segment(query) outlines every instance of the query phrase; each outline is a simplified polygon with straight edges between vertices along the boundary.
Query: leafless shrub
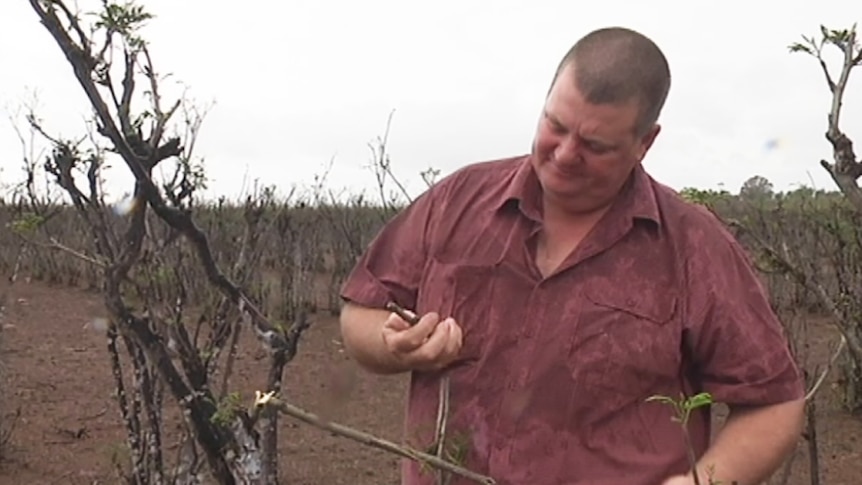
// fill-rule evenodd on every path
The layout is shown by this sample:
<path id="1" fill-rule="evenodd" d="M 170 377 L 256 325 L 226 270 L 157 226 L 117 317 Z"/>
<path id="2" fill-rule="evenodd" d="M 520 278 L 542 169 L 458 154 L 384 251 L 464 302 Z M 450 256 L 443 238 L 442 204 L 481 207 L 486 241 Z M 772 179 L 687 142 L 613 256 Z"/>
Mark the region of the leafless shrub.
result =
<path id="1" fill-rule="evenodd" d="M 250 196 L 241 209 L 244 231 L 230 254 L 219 255 L 231 272 L 223 274 L 207 239 L 192 217 L 196 192 L 206 183 L 201 166 L 193 158 L 194 141 L 204 116 L 180 99 L 167 108 L 159 92 L 162 79 L 138 30 L 151 16 L 139 6 L 106 3 L 87 33 L 78 15 L 61 2 L 31 1 L 31 5 L 68 60 L 95 113 L 94 132 L 76 141 L 53 137 L 33 112 L 27 116 L 29 126 L 45 138 L 51 147 L 42 167 L 55 185 L 61 189 L 92 242 L 88 251 L 73 248 L 46 232 L 45 218 L 38 214 L 30 246 L 48 248 L 70 254 L 99 269 L 100 285 L 110 317 L 104 323 L 121 414 L 126 427 L 130 455 L 128 468 L 119 471 L 126 483 L 197 483 L 202 477 L 202 463 L 218 483 L 276 483 L 277 475 L 275 440 L 277 415 L 269 411 L 253 418 L 236 405 L 236 397 L 225 390 L 238 327 L 242 323 L 255 331 L 271 358 L 267 389 L 279 390 L 284 366 L 295 355 L 299 337 L 308 324 L 304 314 L 295 315 L 294 323 L 276 327 L 262 315 L 243 288 L 259 261 L 259 227 L 269 199 Z M 163 453 L 165 436 L 164 394 L 165 390 L 179 404 L 191 445 L 171 470 Z M 111 206 L 105 200 L 101 181 L 111 157 L 119 158 L 135 176 L 135 188 L 125 205 Z M 171 175 L 158 186 L 152 175 L 157 167 L 170 166 Z M 188 270 L 200 262 L 210 286 L 200 287 L 198 275 Z M 175 116 L 182 116 L 181 134 L 169 135 Z M 220 396 L 212 380 L 219 369 L 224 370 Z M 135 87 L 141 80 L 147 88 L 141 101 Z M 30 161 L 27 179 L 35 179 L 35 161 Z M 189 292 L 195 292 L 197 308 L 189 306 Z M 219 362 L 227 345 L 226 366 Z M 114 55 L 122 55 L 121 64 L 115 66 Z"/>
<path id="2" fill-rule="evenodd" d="M 25 155 L 27 177 L 37 181 L 36 167 L 42 167 L 54 186 L 62 188 L 63 204 L 45 204 L 59 214 L 71 216 L 80 227 L 75 231 L 40 215 L 29 220 L 23 212 L 13 213 L 8 223 L 27 248 L 41 248 L 55 261 L 73 260 L 96 271 L 91 274 L 104 298 L 109 317 L 90 326 L 105 329 L 120 411 L 126 427 L 128 458 L 117 462 L 118 475 L 126 484 L 198 483 L 208 475 L 217 483 L 277 484 L 277 410 L 369 445 L 365 434 L 314 419 L 314 415 L 289 405 L 278 397 L 284 368 L 297 352 L 299 340 L 317 303 L 311 290 L 314 272 L 327 265 L 317 250 L 325 240 L 317 210 L 303 200 L 277 201 L 271 188 L 256 189 L 238 208 L 223 199 L 210 205 L 195 197 L 206 181 L 202 166 L 193 156 L 194 143 L 204 116 L 182 97 L 168 106 L 159 91 L 162 78 L 138 29 L 152 17 L 138 5 L 105 2 L 89 27 L 62 0 L 31 0 L 30 4 L 66 58 L 94 111 L 93 130 L 85 138 L 70 140 L 54 136 L 34 112 L 28 113 L 27 124 L 51 148 L 40 165 Z M 230 391 L 229 379 L 240 330 L 252 329 L 269 356 L 266 393 L 258 393 L 251 408 L 242 407 L 242 396 Z M 110 160 L 119 160 L 134 176 L 134 188 L 128 200 L 110 205 L 101 186 Z M 388 450 L 470 477 L 470 472 L 411 449 L 378 439 L 374 442 Z M 173 437 L 166 431 L 165 396 L 177 403 L 186 433 Z M 164 452 L 166 439 L 179 440 L 181 453 L 172 460 Z M 29 211 L 39 201 L 20 197 L 21 207 Z M 167 167 L 172 175 L 156 181 L 156 168 Z M 148 87 L 141 97 L 136 90 L 138 81 Z M 50 267 L 51 274 L 62 274 L 65 268 Z M 31 264 L 45 256 L 32 256 Z"/>

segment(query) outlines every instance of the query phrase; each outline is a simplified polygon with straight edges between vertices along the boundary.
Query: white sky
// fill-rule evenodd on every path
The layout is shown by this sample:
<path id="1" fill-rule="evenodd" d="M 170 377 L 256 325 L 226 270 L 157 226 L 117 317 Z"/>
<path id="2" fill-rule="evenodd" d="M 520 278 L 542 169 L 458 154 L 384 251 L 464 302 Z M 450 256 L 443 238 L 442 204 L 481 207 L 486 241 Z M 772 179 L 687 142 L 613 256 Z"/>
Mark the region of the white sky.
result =
<path id="1" fill-rule="evenodd" d="M 750 175 L 764 175 L 782 190 L 812 183 L 832 191 L 833 185 L 817 162 L 832 155 L 824 134 L 830 99 L 821 70 L 812 57 L 788 54 L 787 45 L 800 39 L 800 34 L 818 35 L 820 24 L 842 29 L 862 20 L 862 4 L 855 0 L 682 2 L 678 1 L 518 1 L 438 0 L 433 2 L 317 0 L 263 1 L 144 0 L 140 3 L 157 16 L 145 30 L 158 69 L 187 84 L 194 99 L 213 102 L 195 151 L 206 158 L 211 194 L 239 196 L 245 176 L 258 178 L 286 193 L 292 184 L 307 184 L 335 157 L 329 185 L 354 192 L 375 187 L 367 144 L 383 132 L 389 112 L 395 109 L 389 147 L 397 172 L 415 194 L 423 186 L 418 172 L 431 165 L 447 173 L 469 162 L 526 153 L 549 80 L 560 57 L 576 39 L 594 28 L 610 25 L 633 27 L 652 37 L 663 48 L 671 64 L 673 85 L 662 119 L 663 131 L 644 164 L 656 178 L 674 187 L 726 188 L 735 192 Z M 25 0 L 5 0 L 0 8 L 0 106 L 12 112 L 37 91 L 41 116 L 50 130 L 70 136 L 84 133 L 83 117 L 90 115 L 83 93 L 61 53 Z M 20 180 L 21 148 L 5 112 L 0 124 L 0 185 Z M 843 117 L 843 127 L 862 147 L 862 67 L 851 76 Z M 129 190 L 128 175 L 120 165 L 110 175 L 113 196 Z M 78 0 L 83 11 L 98 7 L 98 0 Z M 770 139 L 780 140 L 777 150 L 765 149 Z"/>

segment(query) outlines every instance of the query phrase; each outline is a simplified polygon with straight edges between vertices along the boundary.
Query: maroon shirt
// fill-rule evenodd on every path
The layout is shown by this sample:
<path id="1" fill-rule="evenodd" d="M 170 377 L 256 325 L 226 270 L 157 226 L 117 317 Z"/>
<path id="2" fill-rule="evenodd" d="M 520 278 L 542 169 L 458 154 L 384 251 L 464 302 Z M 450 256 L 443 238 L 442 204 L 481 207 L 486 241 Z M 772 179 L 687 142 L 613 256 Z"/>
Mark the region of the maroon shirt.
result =
<path id="1" fill-rule="evenodd" d="M 766 294 L 742 249 L 711 213 L 679 198 L 674 191 L 657 183 L 639 167 L 612 208 L 556 272 L 543 280 L 534 262 L 536 236 L 541 224 L 541 191 L 527 156 L 470 165 L 445 178 L 389 222 L 369 247 L 343 286 L 342 298 L 381 309 L 390 299 L 421 314 L 431 311 L 455 318 L 464 330 L 462 357 L 450 369 L 450 426 L 447 435 L 467 452 L 466 467 L 494 478 L 500 484 L 656 485 L 670 475 L 688 471 L 684 441 L 667 405 L 644 401 L 649 395 L 710 392 L 719 403 L 760 405 L 803 397 L 802 379 Z M 440 373 L 412 373 L 406 424 L 407 441 L 423 450 L 433 442 Z M 710 442 L 709 413 L 707 408 L 691 416 L 690 429 L 698 457 Z M 433 474 L 408 461 L 402 469 L 404 485 L 434 484 Z M 452 485 L 473 483 L 453 478 Z"/>

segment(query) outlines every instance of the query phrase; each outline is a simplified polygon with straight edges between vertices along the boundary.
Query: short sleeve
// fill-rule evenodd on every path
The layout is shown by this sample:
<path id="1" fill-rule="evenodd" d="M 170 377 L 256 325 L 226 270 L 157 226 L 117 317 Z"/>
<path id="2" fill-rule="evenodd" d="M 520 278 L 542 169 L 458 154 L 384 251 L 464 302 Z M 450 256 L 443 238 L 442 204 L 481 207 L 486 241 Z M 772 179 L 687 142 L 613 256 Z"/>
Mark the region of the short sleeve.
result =
<path id="1" fill-rule="evenodd" d="M 432 231 L 438 193 L 443 190 L 442 181 L 418 197 L 414 201 L 388 221 L 371 242 L 343 283 L 340 294 L 343 300 L 374 308 L 383 308 L 387 302 L 394 301 L 403 307 L 410 309 L 415 308 L 419 285 L 428 254 L 428 236 Z"/>
<path id="2" fill-rule="evenodd" d="M 712 393 L 714 401 L 734 405 L 767 405 L 797 399 L 804 396 L 804 382 L 781 322 L 772 309 L 768 295 L 744 249 L 720 223 L 710 215 L 711 219 L 700 228 L 694 228 L 690 233 L 690 245 L 687 268 L 689 286 L 686 339 L 699 389 Z"/>

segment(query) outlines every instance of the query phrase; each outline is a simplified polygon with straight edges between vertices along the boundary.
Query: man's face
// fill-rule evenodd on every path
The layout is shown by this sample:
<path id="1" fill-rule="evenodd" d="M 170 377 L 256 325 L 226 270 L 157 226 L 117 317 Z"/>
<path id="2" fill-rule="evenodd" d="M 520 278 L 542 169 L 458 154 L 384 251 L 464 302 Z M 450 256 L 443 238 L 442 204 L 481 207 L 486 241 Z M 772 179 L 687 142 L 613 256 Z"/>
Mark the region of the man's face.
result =
<path id="1" fill-rule="evenodd" d="M 637 135 L 635 128 L 640 107 L 634 100 L 621 104 L 592 104 L 583 99 L 575 85 L 574 68 L 571 64 L 558 77 L 547 98 L 534 138 L 532 162 L 543 189 L 545 202 L 568 212 L 584 214 L 599 210 L 610 204 L 634 168 L 645 155 L 660 130 L 657 124 L 644 135 Z"/>

